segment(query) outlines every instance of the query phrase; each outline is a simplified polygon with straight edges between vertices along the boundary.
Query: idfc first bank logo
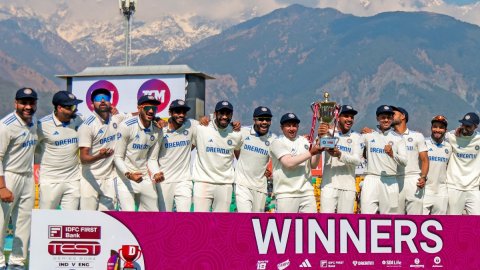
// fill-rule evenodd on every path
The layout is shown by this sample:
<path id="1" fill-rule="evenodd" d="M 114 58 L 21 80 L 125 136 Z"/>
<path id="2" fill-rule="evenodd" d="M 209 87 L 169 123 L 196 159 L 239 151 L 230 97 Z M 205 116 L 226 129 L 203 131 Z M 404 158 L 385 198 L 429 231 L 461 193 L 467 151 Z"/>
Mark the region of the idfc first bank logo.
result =
<path id="1" fill-rule="evenodd" d="M 169 88 L 167 84 L 161 80 L 156 79 L 152 79 L 143 83 L 139 89 L 137 95 L 137 99 L 144 95 L 152 95 L 162 103 L 158 106 L 157 113 L 161 112 L 169 105 L 171 97 L 171 93 Z"/>
<path id="2" fill-rule="evenodd" d="M 88 90 L 86 94 L 86 100 L 89 111 L 93 111 L 93 103 L 91 99 L 91 95 L 94 90 L 102 88 L 107 90 L 110 91 L 112 98 L 111 102 L 111 106 L 116 107 L 119 101 L 119 95 L 118 90 L 114 84 L 109 81 L 105 80 L 99 80 L 91 85 Z"/>

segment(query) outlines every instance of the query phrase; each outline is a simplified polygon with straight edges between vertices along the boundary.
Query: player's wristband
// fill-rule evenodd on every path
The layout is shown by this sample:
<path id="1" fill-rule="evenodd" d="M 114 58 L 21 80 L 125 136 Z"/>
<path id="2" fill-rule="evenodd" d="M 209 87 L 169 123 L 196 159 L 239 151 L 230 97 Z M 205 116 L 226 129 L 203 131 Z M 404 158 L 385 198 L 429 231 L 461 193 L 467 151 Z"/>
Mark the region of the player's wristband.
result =
<path id="1" fill-rule="evenodd" d="M 126 178 L 129 179 L 130 179 L 130 175 L 131 173 L 130 172 L 126 172 L 125 175 Z"/>
<path id="2" fill-rule="evenodd" d="M 420 176 L 421 180 L 423 178 L 426 182 L 428 180 L 427 177 L 428 176 Z"/>

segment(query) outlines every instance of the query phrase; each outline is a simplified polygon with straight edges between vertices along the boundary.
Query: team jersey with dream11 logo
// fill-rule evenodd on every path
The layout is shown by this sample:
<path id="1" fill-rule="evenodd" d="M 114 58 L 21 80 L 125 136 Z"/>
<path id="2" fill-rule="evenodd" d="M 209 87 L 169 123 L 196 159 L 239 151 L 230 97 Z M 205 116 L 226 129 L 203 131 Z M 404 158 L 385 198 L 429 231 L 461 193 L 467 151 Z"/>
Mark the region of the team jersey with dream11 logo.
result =
<path id="1" fill-rule="evenodd" d="M 390 131 L 383 132 L 379 130 L 376 130 L 371 133 L 363 134 L 363 140 L 366 150 L 367 166 L 366 173 L 367 175 L 388 176 L 399 176 L 397 171 L 399 167 L 406 166 L 407 162 L 407 156 L 405 142 L 402 137 Z M 392 145 L 393 154 L 393 158 L 386 153 L 384 149 L 385 145 Z"/>
<path id="2" fill-rule="evenodd" d="M 4 117 L 0 122 L 0 175 L 4 175 L 4 172 L 8 172 L 20 174 L 27 173 L 32 173 L 33 169 L 33 165 L 34 153 L 38 138 L 37 133 L 37 121 L 34 116 L 30 124 L 25 123 L 15 112 L 13 112 Z"/>
<path id="3" fill-rule="evenodd" d="M 242 137 L 240 155 L 236 166 L 234 178 L 237 185 L 240 185 L 256 191 L 267 193 L 267 181 L 265 173 L 270 157 L 270 145 L 276 137 L 276 135 L 269 132 L 262 136 L 258 135 L 253 126 L 248 127 L 242 127 L 241 131 Z"/>
<path id="4" fill-rule="evenodd" d="M 429 171 L 427 176 L 427 180 L 425 188 L 425 194 L 429 194 L 433 195 L 438 194 L 447 195 L 446 176 L 447 166 L 452 152 L 452 148 L 450 144 L 444 140 L 443 142 L 439 143 L 435 142 L 431 137 L 425 141 L 428 149 L 429 163 Z"/>
<path id="5" fill-rule="evenodd" d="M 40 170 L 39 174 L 40 182 L 47 181 L 51 183 L 61 182 L 76 181 L 80 180 L 80 170 L 79 165 L 80 163 L 78 149 L 78 129 L 83 121 L 79 116 L 67 122 L 61 122 L 53 113 L 42 118 L 38 124 L 38 135 L 39 145 L 37 150 L 40 154 Z"/>
<path id="6" fill-rule="evenodd" d="M 445 137 L 452 147 L 452 152 L 447 169 L 447 187 L 459 190 L 467 191 L 468 190 L 479 190 L 480 182 L 480 139 L 480 135 L 476 130 L 472 136 L 455 136 L 454 131 L 447 132 Z"/>
<path id="7" fill-rule="evenodd" d="M 425 152 L 428 150 L 426 144 L 424 136 L 421 133 L 407 129 L 403 134 L 399 134 L 394 131 L 391 131 L 398 135 L 403 137 L 406 145 L 407 163 L 406 167 L 400 166 L 398 169 L 398 175 L 420 175 L 421 171 L 420 167 L 419 152 Z"/>
<path id="8" fill-rule="evenodd" d="M 90 155 L 95 156 L 99 154 L 100 149 L 105 148 L 114 149 L 117 139 L 117 134 L 118 128 L 121 122 L 131 117 L 131 114 L 120 113 L 115 115 L 111 115 L 108 120 L 103 120 L 97 113 L 93 112 L 84 122 L 80 127 L 78 131 L 79 141 L 79 147 L 85 147 L 90 148 Z M 89 164 L 82 164 L 82 170 L 84 176 L 92 175 L 97 180 L 110 178 L 114 176 L 113 155 L 107 158 L 103 158 Z"/>

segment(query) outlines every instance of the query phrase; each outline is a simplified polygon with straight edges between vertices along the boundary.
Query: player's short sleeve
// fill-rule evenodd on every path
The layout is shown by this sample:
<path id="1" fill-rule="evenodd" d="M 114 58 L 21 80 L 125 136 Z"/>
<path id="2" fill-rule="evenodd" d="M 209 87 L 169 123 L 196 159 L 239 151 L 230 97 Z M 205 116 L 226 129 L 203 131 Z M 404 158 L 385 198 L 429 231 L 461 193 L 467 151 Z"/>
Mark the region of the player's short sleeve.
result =
<path id="1" fill-rule="evenodd" d="M 418 145 L 417 145 L 419 153 L 420 152 L 424 152 L 428 151 L 428 147 L 427 147 L 425 139 L 423 135 L 424 134 L 418 133 L 417 132 L 418 137 L 417 141 Z"/>
<path id="2" fill-rule="evenodd" d="M 288 146 L 284 143 L 283 143 L 281 139 L 275 139 L 270 146 L 270 150 L 272 157 L 274 157 L 279 160 L 282 157 L 286 155 L 291 154 L 291 152 Z"/>
<path id="3" fill-rule="evenodd" d="M 82 124 L 79 129 L 78 131 L 79 143 L 79 147 L 86 147 L 91 148 L 93 143 L 93 138 L 91 129 L 88 125 Z"/>

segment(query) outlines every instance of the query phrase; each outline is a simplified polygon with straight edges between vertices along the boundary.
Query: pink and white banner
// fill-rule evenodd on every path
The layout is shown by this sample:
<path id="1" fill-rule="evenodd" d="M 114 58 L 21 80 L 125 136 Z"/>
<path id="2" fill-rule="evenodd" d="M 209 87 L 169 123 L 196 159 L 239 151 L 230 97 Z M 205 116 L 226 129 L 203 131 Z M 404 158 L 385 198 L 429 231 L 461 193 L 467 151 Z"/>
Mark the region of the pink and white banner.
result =
<path id="1" fill-rule="evenodd" d="M 34 269 L 122 269 L 129 263 L 136 269 L 297 269 L 313 268 L 358 269 L 423 268 L 468 269 L 477 268 L 480 264 L 478 252 L 480 216 L 419 216 L 292 214 L 188 213 L 146 213 L 75 211 L 60 211 L 34 210 L 33 216 L 30 266 L 40 266 Z M 71 263 L 89 261 L 92 268 L 80 267 Z M 99 245 L 97 249 L 94 245 L 88 246 L 87 242 L 94 242 Z M 108 268 L 108 263 L 118 268 Z"/>

